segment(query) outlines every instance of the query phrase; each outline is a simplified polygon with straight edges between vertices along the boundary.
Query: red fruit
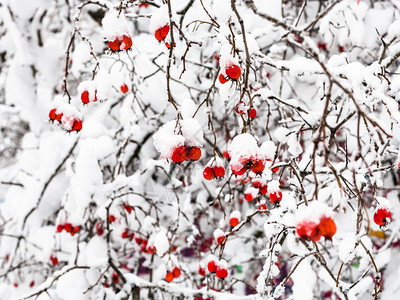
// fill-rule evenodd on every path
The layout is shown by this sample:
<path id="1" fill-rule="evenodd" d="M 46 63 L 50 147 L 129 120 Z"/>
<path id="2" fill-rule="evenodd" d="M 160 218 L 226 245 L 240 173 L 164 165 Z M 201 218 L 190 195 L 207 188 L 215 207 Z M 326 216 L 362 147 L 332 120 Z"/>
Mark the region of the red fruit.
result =
<path id="1" fill-rule="evenodd" d="M 123 45 L 123 50 L 129 50 L 132 46 L 132 41 L 131 37 L 127 35 L 123 35 L 121 41 L 121 45 Z"/>
<path id="2" fill-rule="evenodd" d="M 252 172 L 256 173 L 257 174 L 262 173 L 265 167 L 265 161 L 260 159 L 258 160 L 257 160 L 252 164 L 251 168 Z"/>
<path id="3" fill-rule="evenodd" d="M 320 223 L 318 227 L 319 229 L 320 234 L 326 238 L 327 239 L 332 239 L 333 236 L 336 232 L 336 226 L 335 222 L 332 218 L 323 216 L 320 220 Z"/>
<path id="4" fill-rule="evenodd" d="M 260 189 L 262 185 L 260 181 L 254 181 L 252 184 L 253 187 L 256 188 Z"/>
<path id="5" fill-rule="evenodd" d="M 245 197 L 246 201 L 250 201 L 249 202 L 254 200 L 254 198 L 252 194 L 251 193 L 247 193 L 246 195 L 245 193 Z"/>
<path id="6" fill-rule="evenodd" d="M 57 265 L 59 263 L 58 258 L 53 256 L 52 254 L 50 257 L 50 258 L 52 265 Z"/>
<path id="7" fill-rule="evenodd" d="M 228 161 L 228 163 L 231 159 L 229 152 L 225 150 L 224 152 L 223 150 L 223 157 L 227 159 Z"/>
<path id="8" fill-rule="evenodd" d="M 111 279 L 114 284 L 118 284 L 120 280 L 120 279 L 117 273 L 115 272 L 114 272 L 111 277 Z"/>
<path id="9" fill-rule="evenodd" d="M 13 285 L 16 289 L 17 288 L 19 284 L 18 283 L 14 283 Z"/>
<path id="10" fill-rule="evenodd" d="M 253 119 L 256 117 L 257 113 L 256 109 L 252 108 L 252 110 L 251 108 L 249 112 L 249 116 L 252 120 Z"/>
<path id="11" fill-rule="evenodd" d="M 53 121 L 56 120 L 56 110 L 55 108 L 51 110 L 50 109 L 49 115 L 49 119 Z"/>
<path id="12" fill-rule="evenodd" d="M 177 278 L 181 275 L 181 271 L 180 268 L 176 267 L 174 267 L 172 271 L 173 276 L 176 278 Z"/>
<path id="13" fill-rule="evenodd" d="M 390 221 L 391 217 L 391 213 L 389 209 L 385 208 L 381 208 L 377 209 L 374 215 L 374 222 L 378 225 L 383 226 L 387 225 Z"/>
<path id="14" fill-rule="evenodd" d="M 232 168 L 231 166 L 231 169 L 234 174 L 239 176 L 244 174 L 247 170 L 247 168 L 245 165 L 244 167 L 238 170 L 236 168 Z"/>
<path id="15" fill-rule="evenodd" d="M 319 49 L 323 50 L 327 50 L 327 44 L 322 42 L 318 42 L 317 45 Z"/>
<path id="16" fill-rule="evenodd" d="M 198 272 L 200 276 L 205 276 L 206 275 L 206 271 L 205 268 L 199 267 Z"/>
<path id="17" fill-rule="evenodd" d="M 207 180 L 212 180 L 214 178 L 214 174 L 212 168 L 210 166 L 206 166 L 204 169 L 203 173 L 203 177 Z"/>
<path id="18" fill-rule="evenodd" d="M 216 262 L 214 260 L 210 260 L 208 263 L 207 267 L 209 272 L 212 273 L 214 273 L 217 269 Z"/>
<path id="19" fill-rule="evenodd" d="M 119 51 L 120 49 L 120 41 L 117 39 L 116 39 L 112 41 L 108 41 L 108 45 L 111 50 L 114 51 Z"/>
<path id="20" fill-rule="evenodd" d="M 133 209 L 133 207 L 128 204 L 124 203 L 123 206 L 124 209 L 129 213 L 131 213 Z"/>
<path id="21" fill-rule="evenodd" d="M 314 222 L 308 221 L 304 221 L 296 225 L 296 231 L 297 235 L 301 238 L 311 239 L 316 236 L 318 236 L 317 230 L 317 226 Z"/>
<path id="22" fill-rule="evenodd" d="M 223 166 L 215 166 L 213 169 L 213 171 L 216 177 L 223 177 L 225 174 L 225 170 Z"/>
<path id="23" fill-rule="evenodd" d="M 120 88 L 121 92 L 125 94 L 126 93 L 127 93 L 129 89 L 127 85 L 124 83 L 124 84 L 120 86 Z"/>
<path id="24" fill-rule="evenodd" d="M 59 232 L 59 233 L 63 231 L 64 227 L 64 225 L 60 224 L 58 225 L 57 226 L 57 230 L 56 228 L 57 232 Z"/>
<path id="25" fill-rule="evenodd" d="M 230 226 L 234 227 L 238 225 L 239 223 L 239 222 L 238 218 L 231 218 L 229 222 Z"/>
<path id="26" fill-rule="evenodd" d="M 271 169 L 273 173 L 277 173 L 279 171 L 279 167 L 275 167 L 271 168 Z"/>
<path id="27" fill-rule="evenodd" d="M 188 157 L 190 158 L 190 160 L 196 161 L 200 159 L 201 155 L 201 149 L 198 147 L 192 147 L 189 149 L 189 153 Z"/>
<path id="28" fill-rule="evenodd" d="M 113 215 L 109 215 L 109 223 L 112 223 L 116 221 L 116 217 Z"/>
<path id="29" fill-rule="evenodd" d="M 170 25 L 166 25 L 161 28 L 157 29 L 155 33 L 155 38 L 159 41 L 163 41 L 165 39 L 169 32 L 170 27 L 168 26 Z"/>
<path id="30" fill-rule="evenodd" d="M 65 231 L 70 233 L 71 232 L 73 231 L 73 227 L 71 223 L 66 223 L 64 226 Z"/>
<path id="31" fill-rule="evenodd" d="M 282 193 L 279 189 L 278 191 L 271 192 L 269 195 L 270 199 L 270 201 L 274 204 L 279 204 L 282 199 Z"/>
<path id="32" fill-rule="evenodd" d="M 139 7 L 145 7 L 145 8 L 149 6 L 149 4 L 147 3 L 141 3 L 140 2 Z"/>
<path id="33" fill-rule="evenodd" d="M 121 235 L 122 238 L 125 239 L 126 239 L 130 237 L 129 232 L 126 228 Z"/>
<path id="34" fill-rule="evenodd" d="M 33 282 L 32 280 L 29 285 L 31 287 L 33 287 L 35 284 L 34 280 Z"/>
<path id="35" fill-rule="evenodd" d="M 78 225 L 73 227 L 73 231 L 74 233 L 78 233 L 80 230 L 80 226 Z"/>
<path id="36" fill-rule="evenodd" d="M 84 104 L 88 104 L 90 102 L 89 97 L 89 92 L 87 91 L 83 91 L 85 92 L 82 92 L 81 96 L 81 100 Z"/>
<path id="37" fill-rule="evenodd" d="M 226 67 L 225 72 L 227 76 L 231 79 L 235 80 L 239 78 L 241 74 L 241 69 L 238 65 L 234 64 L 230 64 L 230 65 Z"/>
<path id="38" fill-rule="evenodd" d="M 217 277 L 222 279 L 227 277 L 228 275 L 228 270 L 226 268 L 222 267 L 220 267 L 218 266 L 216 270 L 216 275 Z"/>
<path id="39" fill-rule="evenodd" d="M 224 235 L 222 236 L 217 237 L 217 243 L 218 245 L 224 243 L 226 239 Z"/>
<path id="40" fill-rule="evenodd" d="M 263 211 L 267 210 L 268 209 L 266 204 L 264 203 L 265 204 L 260 204 L 258 208 L 258 210 Z"/>
<path id="41" fill-rule="evenodd" d="M 59 122 L 61 122 L 62 116 L 63 118 L 63 113 L 59 113 L 61 114 L 56 114 L 56 120 Z"/>
<path id="42" fill-rule="evenodd" d="M 79 132 L 82 128 L 82 121 L 78 119 L 74 120 L 74 121 L 71 131 L 75 131 Z"/>
<path id="43" fill-rule="evenodd" d="M 268 186 L 267 185 L 263 185 L 260 190 L 259 189 L 260 194 L 264 195 L 267 194 L 268 190 Z"/>
<path id="44" fill-rule="evenodd" d="M 174 276 L 172 272 L 168 272 L 165 277 L 165 279 L 167 282 L 171 282 L 174 278 Z"/>
<path id="45" fill-rule="evenodd" d="M 180 146 L 175 148 L 172 154 L 171 159 L 174 163 L 180 163 L 186 160 L 187 147 L 185 146 Z"/>
<path id="46" fill-rule="evenodd" d="M 96 225 L 96 231 L 99 236 L 103 235 L 104 234 L 104 230 L 103 225 L 101 222 L 98 222 Z"/>
<path id="47" fill-rule="evenodd" d="M 219 75 L 219 80 L 221 84 L 224 84 L 229 81 L 229 78 L 227 78 L 222 74 Z"/>

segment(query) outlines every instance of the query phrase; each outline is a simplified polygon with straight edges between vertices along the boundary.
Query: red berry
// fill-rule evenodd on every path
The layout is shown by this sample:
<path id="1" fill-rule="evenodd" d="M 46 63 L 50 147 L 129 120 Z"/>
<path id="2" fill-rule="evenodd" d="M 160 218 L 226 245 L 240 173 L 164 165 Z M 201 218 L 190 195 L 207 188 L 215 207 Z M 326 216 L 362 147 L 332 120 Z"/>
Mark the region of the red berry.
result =
<path id="1" fill-rule="evenodd" d="M 263 184 L 259 181 L 253 181 L 252 184 L 253 187 L 256 188 L 260 189 L 262 185 Z"/>
<path id="2" fill-rule="evenodd" d="M 103 235 L 104 234 L 104 230 L 103 225 L 101 222 L 98 222 L 96 225 L 96 231 L 99 236 Z"/>
<path id="3" fill-rule="evenodd" d="M 78 225 L 73 227 L 73 231 L 74 233 L 78 233 L 80 230 L 80 226 Z"/>
<path id="4" fill-rule="evenodd" d="M 74 120 L 74 121 L 71 131 L 75 131 L 79 132 L 82 128 L 82 121 L 78 119 Z"/>
<path id="5" fill-rule="evenodd" d="M 252 108 L 252 110 L 251 108 L 249 112 L 249 116 L 252 120 L 253 119 L 256 117 L 257 113 L 256 109 Z"/>
<path id="6" fill-rule="evenodd" d="M 58 263 L 58 258 L 52 255 L 51 254 L 50 258 L 52 265 L 57 265 Z"/>
<path id="7" fill-rule="evenodd" d="M 109 223 L 112 223 L 116 221 L 116 217 L 113 215 L 109 215 Z"/>
<path id="8" fill-rule="evenodd" d="M 225 170 L 223 166 L 215 166 L 213 169 L 213 171 L 216 177 L 223 177 L 225 174 Z"/>
<path id="9" fill-rule="evenodd" d="M 126 239 L 130 237 L 128 229 L 126 229 L 122 232 L 121 237 L 124 239 Z"/>
<path id="10" fill-rule="evenodd" d="M 14 283 L 13 285 L 16 289 L 17 288 L 19 284 L 18 283 Z"/>
<path id="11" fill-rule="evenodd" d="M 115 272 L 114 272 L 111 277 L 111 279 L 114 284 L 118 284 L 120 280 L 120 279 L 117 273 Z"/>
<path id="12" fill-rule="evenodd" d="M 256 173 L 257 174 L 262 173 L 265 167 L 265 161 L 260 159 L 258 160 L 257 160 L 252 164 L 251 168 L 252 172 Z"/>
<path id="13" fill-rule="evenodd" d="M 200 159 L 201 155 L 201 149 L 198 147 L 191 147 L 189 151 L 189 155 L 187 156 L 191 159 L 190 160 L 196 161 Z"/>
<path id="14" fill-rule="evenodd" d="M 225 150 L 224 152 L 223 150 L 223 157 L 227 159 L 228 161 L 228 163 L 231 159 L 229 152 Z"/>
<path id="15" fill-rule="evenodd" d="M 174 278 L 174 276 L 172 272 L 168 272 L 165 277 L 165 279 L 167 282 L 171 282 Z"/>
<path id="16" fill-rule="evenodd" d="M 383 226 L 387 225 L 390 221 L 391 217 L 391 213 L 389 209 L 385 208 L 381 208 L 377 209 L 374 215 L 374 222 L 378 225 Z"/>
<path id="17" fill-rule="evenodd" d="M 204 169 L 203 173 L 203 177 L 207 180 L 212 180 L 214 177 L 214 173 L 211 167 L 210 166 L 206 166 Z"/>
<path id="18" fill-rule="evenodd" d="M 174 163 L 181 163 L 186 160 L 187 147 L 185 146 L 180 146 L 175 148 L 172 154 L 171 159 Z"/>
<path id="19" fill-rule="evenodd" d="M 176 278 L 177 278 L 181 275 L 181 271 L 180 268 L 176 267 L 174 267 L 172 271 L 173 276 Z"/>
<path id="20" fill-rule="evenodd" d="M 228 270 L 226 268 L 218 266 L 216 270 L 216 275 L 217 277 L 222 279 L 227 277 L 228 275 Z"/>
<path id="21" fill-rule="evenodd" d="M 271 169 L 273 173 L 277 173 L 279 171 L 279 167 L 275 167 L 271 168 Z"/>
<path id="22" fill-rule="evenodd" d="M 234 227 L 238 225 L 239 223 L 239 222 L 238 218 L 231 218 L 229 222 L 230 226 Z"/>
<path id="23" fill-rule="evenodd" d="M 50 109 L 49 115 L 49 119 L 53 121 L 56 120 L 56 110 L 55 108 L 51 110 Z"/>
<path id="24" fill-rule="evenodd" d="M 58 225 L 56 230 L 58 231 L 56 232 L 60 232 L 59 233 L 63 231 L 64 227 L 64 225 L 60 224 Z"/>
<path id="25" fill-rule="evenodd" d="M 247 167 L 245 166 L 240 169 L 234 168 L 233 169 L 231 165 L 231 169 L 234 174 L 239 176 L 244 174 L 247 170 Z"/>
<path id="26" fill-rule="evenodd" d="M 229 81 L 229 78 L 227 78 L 222 74 L 219 75 L 219 80 L 221 84 L 224 84 Z"/>
<path id="27" fill-rule="evenodd" d="M 120 86 L 120 88 L 121 92 L 125 94 L 126 93 L 127 93 L 129 89 L 127 85 L 124 83 L 124 84 Z"/>
<path id="28" fill-rule="evenodd" d="M 65 231 L 70 233 L 71 232 L 73 231 L 73 228 L 71 223 L 66 223 L 64 226 Z"/>
<path id="29" fill-rule="evenodd" d="M 327 44 L 323 42 L 319 41 L 317 44 L 318 48 L 322 50 L 327 50 Z"/>
<path id="30" fill-rule="evenodd" d="M 140 2 L 139 7 L 145 7 L 145 8 L 149 6 L 149 4 L 147 3 L 141 3 Z"/>
<path id="31" fill-rule="evenodd" d="M 118 39 L 114 39 L 116 40 L 110 41 L 108 43 L 109 48 L 113 51 L 119 51 L 120 49 L 120 41 Z"/>
<path id="32" fill-rule="evenodd" d="M 129 50 L 132 46 L 132 41 L 131 37 L 127 35 L 123 35 L 121 39 L 121 45 L 123 46 L 123 50 Z"/>
<path id="33" fill-rule="evenodd" d="M 205 276 L 206 274 L 205 268 L 199 267 L 198 272 L 200 276 Z"/>
<path id="34" fill-rule="evenodd" d="M 296 225 L 296 231 L 297 235 L 301 238 L 304 238 L 312 240 L 314 239 L 315 240 L 318 236 L 318 226 L 314 222 L 308 221 L 304 221 Z"/>
<path id="35" fill-rule="evenodd" d="M 270 197 L 270 201 L 274 204 L 279 204 L 282 199 L 282 193 L 279 189 L 278 191 L 270 192 L 269 197 Z"/>
<path id="36" fill-rule="evenodd" d="M 209 272 L 212 273 L 214 273 L 215 272 L 217 268 L 216 263 L 214 260 L 210 260 L 208 263 L 207 267 Z"/>
<path id="37" fill-rule="evenodd" d="M 129 213 L 131 213 L 133 209 L 133 207 L 128 204 L 124 203 L 123 206 L 124 209 Z"/>
<path id="38" fill-rule="evenodd" d="M 32 280 L 29 285 L 31 287 L 33 287 L 35 284 L 34 280 L 33 282 Z"/>
<path id="39" fill-rule="evenodd" d="M 268 190 L 268 186 L 267 185 L 263 185 L 260 190 L 259 189 L 260 194 L 264 195 L 267 194 Z"/>
<path id="40" fill-rule="evenodd" d="M 251 193 L 247 193 L 246 195 L 245 193 L 245 197 L 246 201 L 250 201 L 249 202 L 254 200 L 254 198 L 252 194 Z"/>
<path id="41" fill-rule="evenodd" d="M 56 114 L 56 120 L 59 122 L 61 122 L 62 116 L 63 118 L 63 113 L 59 113 L 61 114 Z"/>
<path id="42" fill-rule="evenodd" d="M 230 64 L 230 65 L 226 67 L 225 72 L 229 78 L 235 80 L 239 78 L 241 74 L 241 69 L 238 65 L 234 64 Z"/>
<path id="43" fill-rule="evenodd" d="M 170 25 L 166 25 L 161 28 L 157 29 L 155 33 L 155 38 L 159 41 L 163 41 L 165 39 L 169 32 L 170 27 L 168 26 Z"/>
<path id="44" fill-rule="evenodd" d="M 260 204 L 258 208 L 258 210 L 263 211 L 267 210 L 268 209 L 266 204 L 264 203 L 262 204 Z"/>
<path id="45" fill-rule="evenodd" d="M 319 233 L 320 231 L 321 235 L 328 239 L 332 239 L 333 236 L 336 232 L 336 225 L 333 219 L 329 217 L 325 217 L 325 216 L 320 219 L 319 229 Z"/>
<path id="46" fill-rule="evenodd" d="M 89 92 L 87 91 L 83 91 L 85 92 L 82 92 L 81 96 L 81 100 L 84 104 L 88 104 L 90 102 L 89 97 Z"/>

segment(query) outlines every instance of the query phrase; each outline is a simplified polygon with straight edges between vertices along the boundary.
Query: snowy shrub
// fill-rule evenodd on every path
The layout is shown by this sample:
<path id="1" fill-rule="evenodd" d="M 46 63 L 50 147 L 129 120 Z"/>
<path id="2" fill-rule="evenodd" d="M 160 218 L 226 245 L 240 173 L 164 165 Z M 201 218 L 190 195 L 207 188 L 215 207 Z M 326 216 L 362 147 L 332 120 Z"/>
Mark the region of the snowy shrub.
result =
<path id="1" fill-rule="evenodd" d="M 2 0 L 0 7 L 0 299 L 288 299 L 301 300 L 324 299 L 399 299 L 398 262 L 400 258 L 399 152 L 400 142 L 400 0 L 332 0 L 95 0 Z"/>

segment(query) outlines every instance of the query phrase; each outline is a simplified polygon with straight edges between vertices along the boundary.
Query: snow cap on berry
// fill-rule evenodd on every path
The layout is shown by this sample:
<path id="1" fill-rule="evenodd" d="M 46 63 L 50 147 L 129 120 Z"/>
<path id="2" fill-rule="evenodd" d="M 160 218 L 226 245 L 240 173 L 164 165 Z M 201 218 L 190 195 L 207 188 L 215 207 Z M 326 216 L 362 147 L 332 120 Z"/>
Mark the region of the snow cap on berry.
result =
<path id="1" fill-rule="evenodd" d="M 103 30 L 105 38 L 109 41 L 112 41 L 124 35 L 128 35 L 131 36 L 129 30 L 129 26 L 127 21 L 125 17 L 122 13 L 120 15 L 118 11 L 113 11 L 107 14 L 106 14 L 102 21 Z"/>
<path id="2" fill-rule="evenodd" d="M 181 128 L 182 130 L 182 134 L 185 140 L 186 145 L 192 147 L 202 147 L 204 143 L 203 132 L 201 126 L 197 120 L 193 118 L 187 118 L 185 119 L 180 121 Z"/>
<path id="3" fill-rule="evenodd" d="M 239 170 L 244 167 L 248 160 L 254 160 L 258 158 L 264 158 L 262 156 L 256 140 L 252 135 L 247 133 L 242 133 L 244 134 L 237 135 L 231 142 L 229 146 L 229 153 L 231 157 L 230 165 L 233 170 Z"/>
<path id="4" fill-rule="evenodd" d="M 169 5 L 165 4 L 158 8 L 153 14 L 150 20 L 150 32 L 154 32 L 159 29 L 166 25 L 170 25 L 168 6 Z M 172 19 L 176 19 L 176 15 L 174 11 L 172 13 Z"/>
<path id="5" fill-rule="evenodd" d="M 175 134 L 174 131 L 176 127 L 176 120 L 171 120 L 173 121 L 168 122 L 161 127 L 153 136 L 153 144 L 159 153 L 161 158 L 170 158 L 175 148 L 184 145 L 186 139 L 181 135 Z"/>
<path id="6" fill-rule="evenodd" d="M 314 223 L 318 225 L 320 223 L 320 219 L 323 217 L 333 218 L 334 217 L 334 213 L 330 207 L 329 207 L 325 204 L 319 201 L 314 200 L 306 207 L 303 210 L 296 214 L 296 222 L 297 224 L 303 221 L 309 221 Z"/>
<path id="7" fill-rule="evenodd" d="M 232 45 L 228 44 L 225 44 L 221 46 L 220 53 L 220 57 L 219 61 L 221 69 L 221 74 L 224 74 L 222 75 L 227 76 L 227 74 L 225 72 L 226 68 L 231 65 L 238 65 L 239 67 L 238 55 L 233 56 L 232 51 Z"/>

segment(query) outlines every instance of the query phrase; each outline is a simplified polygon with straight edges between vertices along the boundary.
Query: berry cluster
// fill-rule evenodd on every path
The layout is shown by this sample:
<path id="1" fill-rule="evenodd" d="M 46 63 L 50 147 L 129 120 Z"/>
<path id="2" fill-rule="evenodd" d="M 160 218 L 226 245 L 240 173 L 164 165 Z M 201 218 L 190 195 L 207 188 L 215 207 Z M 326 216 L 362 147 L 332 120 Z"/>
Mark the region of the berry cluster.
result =
<path id="1" fill-rule="evenodd" d="M 56 121 L 68 132 L 75 132 L 73 131 L 79 132 L 82 128 L 82 120 L 73 115 L 69 115 L 65 114 L 57 109 L 58 108 L 54 108 L 50 110 L 49 114 L 49 118 L 52 122 Z"/>
<path id="2" fill-rule="evenodd" d="M 208 258 L 208 261 L 207 268 L 210 273 L 215 273 L 218 278 L 223 279 L 227 277 L 228 275 L 227 262 L 224 260 L 217 260 L 217 259 L 214 255 L 210 255 Z"/>
<path id="3" fill-rule="evenodd" d="M 70 223 L 64 223 L 66 224 L 61 224 L 57 225 L 57 232 L 60 233 L 64 230 L 69 233 L 73 236 L 80 231 L 80 226 L 78 225 L 74 226 Z"/>
<path id="4" fill-rule="evenodd" d="M 175 163 L 181 163 L 184 161 L 196 161 L 200 159 L 201 155 L 201 149 L 198 147 L 194 147 L 186 146 L 182 145 L 174 148 L 171 156 L 171 160 Z"/>
<path id="5" fill-rule="evenodd" d="M 158 28 L 155 32 L 155 38 L 159 41 L 161 42 L 164 41 L 168 34 L 170 29 L 170 26 L 168 24 Z"/>
<path id="6" fill-rule="evenodd" d="M 296 225 L 296 232 L 299 237 L 307 239 L 315 242 L 320 240 L 322 236 L 327 239 L 331 239 L 336 232 L 336 226 L 335 222 L 332 217 L 328 216 L 323 216 L 316 222 L 309 220 L 304 220 Z"/>
<path id="7" fill-rule="evenodd" d="M 225 169 L 223 165 L 221 160 L 214 160 L 206 166 L 203 171 L 203 177 L 207 180 L 211 180 L 215 178 L 222 178 L 225 174 Z"/>
<path id="8" fill-rule="evenodd" d="M 93 96 L 90 95 L 89 91 L 86 90 L 81 93 L 81 100 L 83 104 L 88 104 L 90 102 L 96 102 L 98 100 L 97 97 L 97 91 L 95 91 Z"/>
<path id="9" fill-rule="evenodd" d="M 169 282 L 173 281 L 174 278 L 178 278 L 181 274 L 181 269 L 177 267 L 174 267 L 172 270 L 172 271 L 167 272 L 166 277 L 165 275 L 165 279 L 168 283 Z"/>
<path id="10" fill-rule="evenodd" d="M 114 52 L 125 50 L 129 50 L 132 46 L 132 40 L 130 36 L 126 34 L 123 35 L 118 37 L 116 37 L 108 41 L 108 45 L 110 49 Z"/>

